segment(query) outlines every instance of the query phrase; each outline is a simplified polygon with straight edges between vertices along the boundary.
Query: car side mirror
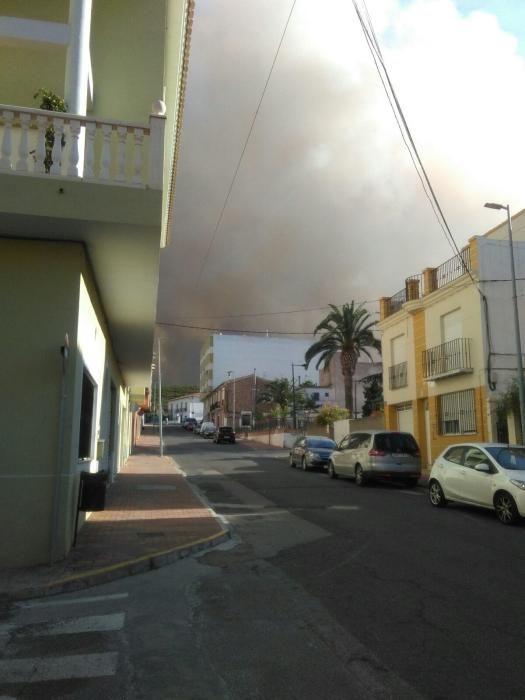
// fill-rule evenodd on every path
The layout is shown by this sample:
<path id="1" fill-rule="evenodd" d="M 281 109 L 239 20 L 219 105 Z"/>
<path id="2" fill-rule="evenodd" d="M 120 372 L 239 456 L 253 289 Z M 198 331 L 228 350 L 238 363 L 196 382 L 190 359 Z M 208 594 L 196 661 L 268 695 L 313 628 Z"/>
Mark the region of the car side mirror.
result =
<path id="1" fill-rule="evenodd" d="M 473 468 L 477 471 L 485 473 L 489 473 L 491 472 L 491 468 L 489 464 L 487 463 L 479 463 Z"/>

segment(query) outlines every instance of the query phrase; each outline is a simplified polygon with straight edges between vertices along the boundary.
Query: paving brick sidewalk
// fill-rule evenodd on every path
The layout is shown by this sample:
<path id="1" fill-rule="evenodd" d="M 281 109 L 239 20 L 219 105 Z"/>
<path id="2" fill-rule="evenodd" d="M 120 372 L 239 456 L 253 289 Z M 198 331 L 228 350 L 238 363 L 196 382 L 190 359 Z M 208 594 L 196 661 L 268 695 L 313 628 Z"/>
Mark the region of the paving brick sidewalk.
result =
<path id="1" fill-rule="evenodd" d="M 171 457 L 158 457 L 158 435 L 145 433 L 140 438 L 134 455 L 129 458 L 113 484 L 108 487 L 105 511 L 93 513 L 80 530 L 76 545 L 65 560 L 54 565 L 0 571 L 0 598 L 19 599 L 53 594 L 77 589 L 162 566 L 190 553 L 227 539 L 229 534 L 211 511 L 192 489 Z"/>

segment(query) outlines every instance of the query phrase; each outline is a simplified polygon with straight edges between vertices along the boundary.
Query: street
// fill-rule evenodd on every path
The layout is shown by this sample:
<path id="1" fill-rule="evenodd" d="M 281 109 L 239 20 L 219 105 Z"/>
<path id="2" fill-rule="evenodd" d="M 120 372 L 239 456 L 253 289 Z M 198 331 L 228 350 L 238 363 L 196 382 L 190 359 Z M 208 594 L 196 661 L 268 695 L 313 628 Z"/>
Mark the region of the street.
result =
<path id="1" fill-rule="evenodd" d="M 432 509 L 423 490 L 381 484 L 359 488 L 351 481 L 329 479 L 324 473 L 289 468 L 286 451 L 240 443 L 218 445 L 175 427 L 165 431 L 166 448 L 234 534 L 231 542 L 198 557 L 189 558 L 159 570 L 76 593 L 18 604 L 0 622 L 0 698 L 131 698 L 172 698 L 177 700 L 365 698 L 523 698 L 524 602 L 518 591 L 525 574 L 523 551 L 525 527 L 502 527 L 491 512 L 455 506 L 442 510 Z"/>

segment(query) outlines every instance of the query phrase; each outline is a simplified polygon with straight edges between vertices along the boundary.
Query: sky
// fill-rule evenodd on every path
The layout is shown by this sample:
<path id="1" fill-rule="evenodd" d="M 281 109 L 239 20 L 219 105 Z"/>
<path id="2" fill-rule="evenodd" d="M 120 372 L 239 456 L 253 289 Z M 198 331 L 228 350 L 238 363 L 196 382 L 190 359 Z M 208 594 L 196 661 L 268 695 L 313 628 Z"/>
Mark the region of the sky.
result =
<path id="1" fill-rule="evenodd" d="M 311 333 L 330 305 L 362 301 L 375 319 L 380 296 L 390 296 L 404 287 L 405 278 L 448 260 L 453 254 L 424 192 L 398 129 L 351 2 L 344 0 L 196 0 L 170 246 L 162 251 L 157 320 L 162 347 L 163 383 L 198 384 L 200 347 L 209 332 L 170 324 L 246 332 Z M 472 236 L 483 234 L 502 220 L 501 212 L 482 208 L 485 201 L 509 203 L 513 213 L 525 208 L 522 165 L 525 154 L 525 3 L 507 0 L 368 0 L 367 6 L 381 50 L 416 145 L 459 248 Z"/>

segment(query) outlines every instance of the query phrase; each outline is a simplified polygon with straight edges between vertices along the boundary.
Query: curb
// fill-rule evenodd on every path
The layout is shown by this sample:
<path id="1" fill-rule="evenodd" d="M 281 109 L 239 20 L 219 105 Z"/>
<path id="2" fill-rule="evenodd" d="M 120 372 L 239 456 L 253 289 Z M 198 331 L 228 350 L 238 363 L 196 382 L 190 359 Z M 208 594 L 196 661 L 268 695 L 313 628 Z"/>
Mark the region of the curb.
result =
<path id="1" fill-rule="evenodd" d="M 166 550 L 162 550 L 154 553 L 106 567 L 93 570 L 54 581 L 46 585 L 21 589 L 12 593 L 7 593 L 7 602 L 12 602 L 56 595 L 63 593 L 80 590 L 112 581 L 118 579 L 158 569 L 198 552 L 205 551 L 225 542 L 231 538 L 230 530 L 222 530 L 214 535 Z"/>

